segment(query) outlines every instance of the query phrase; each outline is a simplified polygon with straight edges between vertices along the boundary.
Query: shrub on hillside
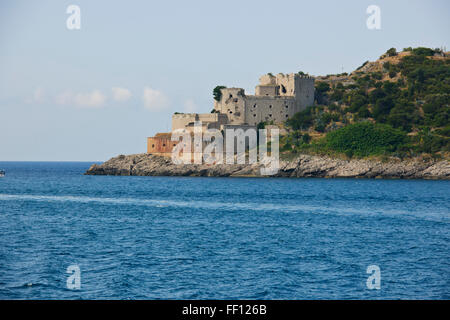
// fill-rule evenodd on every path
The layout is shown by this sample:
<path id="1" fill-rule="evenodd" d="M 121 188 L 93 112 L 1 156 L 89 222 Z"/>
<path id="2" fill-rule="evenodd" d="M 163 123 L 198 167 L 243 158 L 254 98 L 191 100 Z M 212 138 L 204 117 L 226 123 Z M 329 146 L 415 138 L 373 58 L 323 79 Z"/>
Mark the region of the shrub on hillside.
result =
<path id="1" fill-rule="evenodd" d="M 325 145 L 327 149 L 346 154 L 350 154 L 361 157 L 373 155 L 379 155 L 394 152 L 406 141 L 406 135 L 402 130 L 395 129 L 388 125 L 382 124 L 374 124 L 370 122 L 361 122 L 359 123 L 353 124 L 328 133 L 325 139 Z"/>
<path id="2" fill-rule="evenodd" d="M 397 52 L 395 48 L 390 48 L 386 53 L 386 55 L 389 57 L 398 55 L 397 54 Z"/>
<path id="3" fill-rule="evenodd" d="M 429 56 L 433 56 L 435 52 L 435 50 L 431 49 L 431 48 L 420 47 L 412 49 L 412 53 L 416 55 Z"/>
<path id="4" fill-rule="evenodd" d="M 326 103 L 327 97 L 328 97 L 327 93 L 330 89 L 330 87 L 328 83 L 322 82 L 318 82 L 315 87 L 315 100 L 318 104 L 322 104 Z"/>
<path id="5" fill-rule="evenodd" d="M 308 107 L 308 108 L 295 114 L 288 120 L 286 122 L 288 126 L 295 130 L 304 130 L 310 127 L 313 123 L 313 117 L 312 113 L 313 107 Z"/>

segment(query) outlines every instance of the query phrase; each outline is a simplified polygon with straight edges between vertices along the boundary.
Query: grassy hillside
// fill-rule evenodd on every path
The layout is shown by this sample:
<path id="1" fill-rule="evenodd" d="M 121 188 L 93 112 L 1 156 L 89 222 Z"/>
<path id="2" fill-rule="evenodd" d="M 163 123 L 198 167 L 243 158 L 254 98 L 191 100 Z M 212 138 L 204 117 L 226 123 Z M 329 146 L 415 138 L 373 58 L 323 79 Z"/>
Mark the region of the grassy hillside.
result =
<path id="1" fill-rule="evenodd" d="M 425 155 L 448 158 L 450 153 L 450 56 L 438 49 L 420 48 L 408 48 L 398 54 L 395 49 L 390 49 L 375 62 L 367 62 L 350 74 L 329 75 L 316 78 L 315 106 L 298 113 L 286 122 L 287 133 L 280 141 L 281 152 L 287 155 L 303 152 L 336 155 L 345 155 L 349 157 L 387 156 L 410 157 Z"/>

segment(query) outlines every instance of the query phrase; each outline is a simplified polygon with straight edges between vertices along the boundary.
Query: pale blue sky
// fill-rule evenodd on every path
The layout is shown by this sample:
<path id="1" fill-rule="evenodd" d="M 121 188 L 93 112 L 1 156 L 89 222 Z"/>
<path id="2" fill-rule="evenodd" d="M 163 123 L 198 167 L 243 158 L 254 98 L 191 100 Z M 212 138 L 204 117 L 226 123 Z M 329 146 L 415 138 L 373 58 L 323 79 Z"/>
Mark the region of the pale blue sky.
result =
<path id="1" fill-rule="evenodd" d="M 193 1 L 74 1 L 32 1 L 2 0 L 0 6 L 0 161 L 29 160 L 105 160 L 115 155 L 146 152 L 146 136 L 169 130 L 173 111 L 209 112 L 213 107 L 212 90 L 218 84 L 240 87 L 253 91 L 260 74 L 303 71 L 317 75 L 352 71 L 366 60 L 374 60 L 391 47 L 401 48 L 421 46 L 449 48 L 450 4 L 447 0 L 415 1 L 407 0 L 385 1 L 365 0 L 341 1 L 244 1 Z M 81 7 L 81 30 L 66 29 L 66 9 L 71 3 Z M 366 26 L 366 8 L 373 3 L 381 8 L 381 30 L 369 30 Z"/>

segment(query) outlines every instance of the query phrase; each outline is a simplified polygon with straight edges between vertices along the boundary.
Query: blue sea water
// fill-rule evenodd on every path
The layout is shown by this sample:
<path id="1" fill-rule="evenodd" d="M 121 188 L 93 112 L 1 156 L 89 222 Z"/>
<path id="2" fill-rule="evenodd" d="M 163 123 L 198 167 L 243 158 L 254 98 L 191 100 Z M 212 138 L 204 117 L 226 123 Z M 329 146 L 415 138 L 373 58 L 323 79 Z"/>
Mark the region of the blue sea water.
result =
<path id="1" fill-rule="evenodd" d="M 6 176 L 0 179 L 0 299 L 419 299 L 450 299 L 450 181 L 331 179 L 144 177 L 83 176 L 90 163 L 0 162 L 0 168 L 6 169 Z M 366 285 L 368 265 L 378 265 L 381 271 L 380 290 L 369 290 Z M 81 288 L 73 291 L 66 286 L 69 265 L 78 265 L 80 269 Z"/>

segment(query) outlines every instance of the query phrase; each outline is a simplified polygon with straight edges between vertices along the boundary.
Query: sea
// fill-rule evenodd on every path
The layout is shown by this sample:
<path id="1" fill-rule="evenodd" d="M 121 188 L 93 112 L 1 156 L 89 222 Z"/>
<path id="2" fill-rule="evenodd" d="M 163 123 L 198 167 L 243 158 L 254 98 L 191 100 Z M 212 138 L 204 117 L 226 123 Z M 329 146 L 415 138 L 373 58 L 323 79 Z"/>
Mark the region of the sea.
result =
<path id="1" fill-rule="evenodd" d="M 93 163 L 83 162 L 0 162 L 0 168 L 6 171 L 5 177 L 0 178 L 0 299 L 450 299 L 450 181 L 293 178 L 148 177 L 122 176 L 87 176 L 83 174 Z"/>

